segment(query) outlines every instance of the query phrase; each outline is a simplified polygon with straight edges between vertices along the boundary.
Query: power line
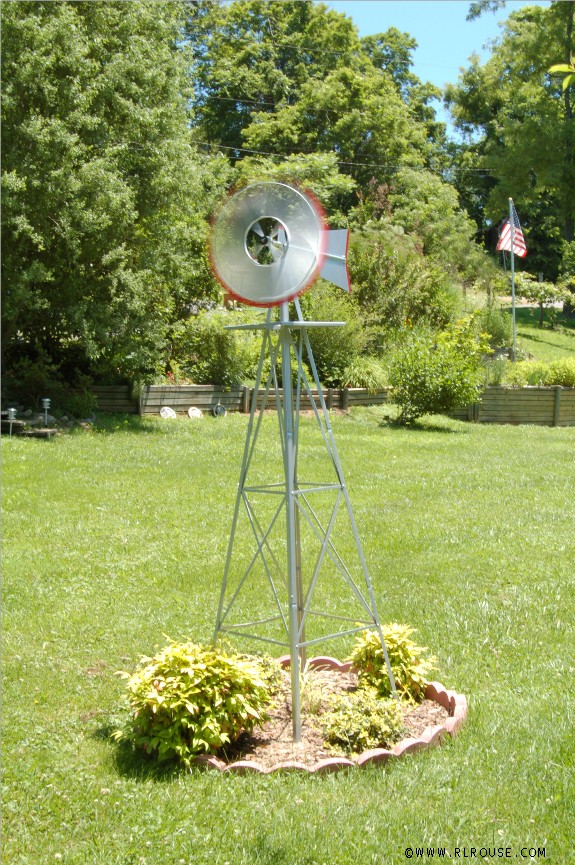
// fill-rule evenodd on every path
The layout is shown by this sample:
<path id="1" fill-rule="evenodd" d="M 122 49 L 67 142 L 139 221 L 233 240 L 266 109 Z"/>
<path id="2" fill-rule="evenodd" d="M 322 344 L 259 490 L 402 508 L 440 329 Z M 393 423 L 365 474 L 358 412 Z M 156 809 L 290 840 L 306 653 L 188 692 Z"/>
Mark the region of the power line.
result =
<path id="1" fill-rule="evenodd" d="M 330 154 L 337 155 L 335 151 L 302 151 L 297 154 L 291 154 L 260 150 L 230 145 L 200 141 L 194 141 L 195 144 L 211 148 L 216 148 L 224 150 L 257 155 L 270 156 L 285 159 L 295 155 L 311 155 Z M 398 170 L 402 168 L 410 168 L 417 171 L 428 171 L 423 167 L 409 166 L 397 164 L 360 162 L 356 161 L 347 161 L 338 159 L 335 164 L 342 165 L 375 168 L 379 168 L 387 170 Z M 445 169 L 447 171 L 457 171 L 467 173 L 481 173 L 492 174 L 492 169 L 486 168 L 464 168 L 456 166 L 451 166 Z"/>
<path id="2" fill-rule="evenodd" d="M 241 102 L 245 104 L 260 106 L 266 106 L 277 107 L 277 103 L 273 102 L 261 101 L 240 97 L 229 97 L 217 96 L 209 94 L 204 97 L 199 97 L 199 101 L 205 100 L 204 104 L 212 100 L 224 101 L 235 102 L 233 103 Z"/>

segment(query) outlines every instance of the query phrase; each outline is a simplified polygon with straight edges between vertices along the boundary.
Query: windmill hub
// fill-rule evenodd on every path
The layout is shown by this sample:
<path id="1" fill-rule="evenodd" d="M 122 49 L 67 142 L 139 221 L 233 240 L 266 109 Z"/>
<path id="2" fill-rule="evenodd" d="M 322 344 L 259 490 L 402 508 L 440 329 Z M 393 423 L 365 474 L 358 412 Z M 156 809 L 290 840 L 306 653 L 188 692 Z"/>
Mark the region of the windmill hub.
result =
<path id="1" fill-rule="evenodd" d="M 258 265 L 269 266 L 285 258 L 289 244 L 287 227 L 277 217 L 265 217 L 254 221 L 247 230 L 245 240 L 245 250 L 250 258 Z"/>

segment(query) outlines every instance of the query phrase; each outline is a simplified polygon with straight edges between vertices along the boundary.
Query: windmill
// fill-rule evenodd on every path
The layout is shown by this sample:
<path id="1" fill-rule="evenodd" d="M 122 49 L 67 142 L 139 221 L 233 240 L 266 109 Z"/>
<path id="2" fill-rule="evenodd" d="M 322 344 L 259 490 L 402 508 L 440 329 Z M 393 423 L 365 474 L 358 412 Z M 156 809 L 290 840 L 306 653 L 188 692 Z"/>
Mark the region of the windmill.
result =
<path id="1" fill-rule="evenodd" d="M 342 326 L 344 322 L 305 322 L 298 298 L 320 275 L 349 292 L 350 286 L 347 264 L 348 230 L 327 231 L 318 205 L 310 195 L 283 183 L 268 182 L 249 185 L 234 194 L 225 204 L 214 224 L 211 241 L 212 266 L 218 279 L 232 296 L 244 303 L 267 309 L 265 322 L 235 326 L 264 332 L 253 394 L 217 614 L 214 640 L 225 634 L 237 634 L 287 648 L 290 654 L 293 737 L 295 743 L 301 740 L 301 714 L 300 671 L 309 645 L 374 627 L 379 632 L 391 688 L 396 691 L 373 590 L 312 351 L 308 332 L 313 328 Z M 302 401 L 311 406 L 331 476 L 327 481 L 303 480 L 300 468 L 300 414 Z M 252 478 L 255 454 L 266 405 L 275 404 L 278 418 L 281 472 L 276 480 Z M 327 564 L 339 578 L 353 602 L 353 615 L 337 615 L 319 589 Z M 246 619 L 245 589 L 260 579 L 258 599 L 267 591 L 273 614 Z M 345 562 L 335 541 L 343 519 L 351 531 L 360 577 Z M 254 547 L 233 575 L 241 519 L 253 537 Z M 306 639 L 309 623 L 319 621 L 329 623 L 328 632 Z M 329 500 L 322 510 L 316 503 L 318 499 Z M 295 307 L 295 318 L 290 318 L 290 300 Z"/>

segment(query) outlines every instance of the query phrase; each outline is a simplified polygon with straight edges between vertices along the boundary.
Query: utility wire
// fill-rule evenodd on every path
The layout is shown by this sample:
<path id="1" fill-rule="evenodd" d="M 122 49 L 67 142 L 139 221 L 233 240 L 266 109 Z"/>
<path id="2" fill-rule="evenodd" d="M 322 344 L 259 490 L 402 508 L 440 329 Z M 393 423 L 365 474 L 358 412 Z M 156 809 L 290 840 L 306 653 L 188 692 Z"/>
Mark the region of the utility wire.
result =
<path id="1" fill-rule="evenodd" d="M 230 145 L 194 140 L 195 144 L 211 148 L 216 148 L 224 150 L 266 156 L 270 156 L 285 159 L 295 155 L 305 155 L 332 154 L 337 155 L 335 151 L 301 151 L 297 154 L 291 154 L 260 150 Z M 397 170 L 411 166 L 383 163 L 375 163 L 352 161 L 336 160 L 337 165 L 344 165 L 362 167 L 379 168 L 387 170 Z M 488 168 L 462 168 L 455 166 L 450 166 L 445 169 L 447 171 L 456 171 L 468 173 L 477 173 L 482 172 L 487 174 L 491 174 L 493 170 Z M 428 169 L 421 167 L 412 166 L 411 170 L 427 171 Z"/>

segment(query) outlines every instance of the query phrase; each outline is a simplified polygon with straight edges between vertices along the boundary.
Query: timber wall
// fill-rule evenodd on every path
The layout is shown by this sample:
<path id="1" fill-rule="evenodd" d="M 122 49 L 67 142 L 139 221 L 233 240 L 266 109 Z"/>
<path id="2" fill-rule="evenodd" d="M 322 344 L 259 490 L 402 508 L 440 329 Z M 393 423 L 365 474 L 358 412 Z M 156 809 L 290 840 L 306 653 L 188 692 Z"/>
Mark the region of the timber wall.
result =
<path id="1" fill-rule="evenodd" d="M 555 426 L 575 426 L 575 388 L 549 387 L 533 387 L 513 388 L 492 385 L 482 393 L 479 401 L 454 412 L 450 415 L 457 419 L 481 423 L 518 424 L 531 424 Z M 158 415 L 161 406 L 169 406 L 179 414 L 185 414 L 192 405 L 208 412 L 219 403 L 229 411 L 249 412 L 253 389 L 248 387 L 225 388 L 211 385 L 187 385 L 173 386 L 151 385 L 142 389 L 139 401 L 132 399 L 129 386 L 94 387 L 99 410 L 109 412 L 126 412 L 144 415 Z M 388 398 L 388 389 L 371 393 L 364 389 L 340 389 L 330 388 L 323 391 L 327 408 L 345 410 L 362 405 L 385 404 Z M 310 398 L 302 394 L 301 410 L 311 410 Z M 275 403 L 271 393 L 266 407 L 273 410 Z M 264 390 L 259 390 L 258 395 L 258 408 L 262 405 Z M 316 399 L 318 391 L 312 391 Z"/>
<path id="2" fill-rule="evenodd" d="M 91 389 L 97 400 L 97 410 L 105 412 L 128 413 L 138 413 L 139 408 L 138 401 L 133 398 L 132 393 L 132 389 L 130 385 L 121 385 L 99 386 L 94 385 Z"/>
<path id="3" fill-rule="evenodd" d="M 482 423 L 511 424 L 528 424 L 552 426 L 575 426 L 575 388 L 563 388 L 559 386 L 513 388 L 498 386 L 491 386 L 484 391 L 479 402 L 453 413 L 454 418 Z"/>
<path id="4" fill-rule="evenodd" d="M 142 415 L 157 414 L 162 406 L 168 406 L 178 413 L 186 413 L 192 405 L 208 411 L 219 404 L 231 411 L 249 412 L 254 389 L 249 387 L 241 387 L 226 389 L 216 386 L 204 385 L 160 386 L 153 385 L 142 388 L 139 410 Z M 322 390 L 328 409 L 346 409 L 354 406 L 380 404 L 387 402 L 387 390 L 381 390 L 376 393 L 370 393 L 364 389 L 340 389 L 331 388 Z M 313 407 L 307 394 L 302 393 L 300 403 L 301 410 L 309 410 Z M 275 404 L 273 392 L 269 393 L 266 408 L 274 410 Z M 260 388 L 257 397 L 258 409 L 262 406 L 265 390 Z M 313 398 L 318 400 L 318 390 L 312 390 Z"/>

